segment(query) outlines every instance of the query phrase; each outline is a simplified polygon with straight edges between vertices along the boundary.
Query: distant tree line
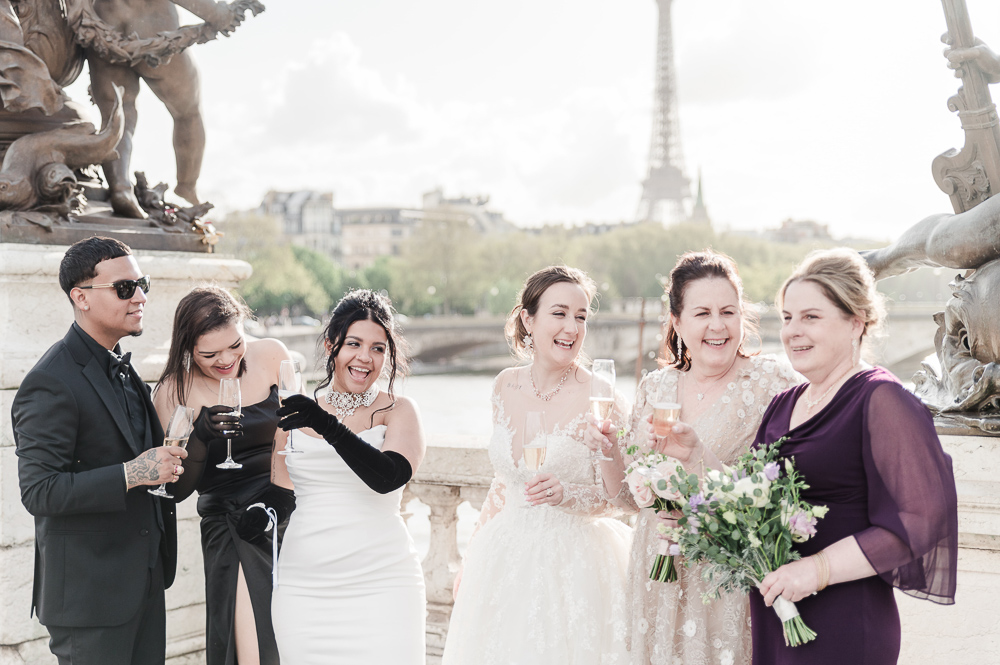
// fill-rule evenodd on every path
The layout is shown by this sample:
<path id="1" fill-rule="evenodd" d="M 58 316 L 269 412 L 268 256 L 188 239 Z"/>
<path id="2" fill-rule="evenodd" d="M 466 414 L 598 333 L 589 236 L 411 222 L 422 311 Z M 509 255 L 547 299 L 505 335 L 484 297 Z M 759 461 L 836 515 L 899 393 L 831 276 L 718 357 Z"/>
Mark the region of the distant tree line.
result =
<path id="1" fill-rule="evenodd" d="M 662 296 L 663 282 L 677 259 L 684 252 L 711 247 L 736 259 L 748 299 L 771 305 L 777 290 L 799 260 L 818 245 L 778 243 L 751 236 L 717 232 L 703 226 L 645 223 L 624 225 L 596 235 L 558 225 L 517 231 L 484 237 L 461 221 L 432 221 L 423 223 L 405 245 L 401 256 L 383 257 L 365 271 L 349 271 L 326 256 L 288 243 L 276 219 L 244 213 L 231 216 L 218 227 L 226 234 L 217 249 L 246 260 L 254 267 L 253 275 L 241 285 L 241 294 L 259 317 L 274 314 L 287 307 L 291 314 L 306 314 L 321 318 L 348 289 L 361 287 L 388 291 L 398 311 L 410 316 L 434 314 L 508 313 L 526 276 L 544 266 L 562 262 L 585 270 L 598 284 L 602 299 Z M 947 278 L 938 271 L 924 270 L 883 282 L 883 289 L 895 300 L 937 301 L 947 297 Z"/>

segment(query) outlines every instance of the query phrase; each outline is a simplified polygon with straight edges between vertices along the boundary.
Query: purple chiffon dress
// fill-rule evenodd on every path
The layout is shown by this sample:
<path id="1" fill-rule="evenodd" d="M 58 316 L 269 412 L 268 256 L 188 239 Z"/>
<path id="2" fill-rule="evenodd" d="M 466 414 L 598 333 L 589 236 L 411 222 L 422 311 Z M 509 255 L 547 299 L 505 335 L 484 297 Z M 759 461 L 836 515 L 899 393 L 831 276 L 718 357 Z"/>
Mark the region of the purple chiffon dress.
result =
<path id="1" fill-rule="evenodd" d="M 943 452 L 928 410 L 887 371 L 878 367 L 857 373 L 844 384 L 826 407 L 793 429 L 788 429 L 792 410 L 807 383 L 777 395 L 765 413 L 754 444 L 769 443 L 787 435 L 789 439 L 782 447 L 781 456 L 792 457 L 810 487 L 802 493 L 804 501 L 829 507 L 828 515 L 817 524 L 817 536 L 796 547 L 804 558 L 848 536 L 853 536 L 878 575 L 833 586 L 795 603 L 805 623 L 819 635 L 814 641 L 791 649 L 784 644 L 781 623 L 773 609 L 765 606 L 760 593 L 750 593 L 754 665 L 888 665 L 897 663 L 900 647 L 900 624 L 892 587 L 915 597 L 949 605 L 954 602 L 957 555 L 957 498 L 950 457 Z"/>

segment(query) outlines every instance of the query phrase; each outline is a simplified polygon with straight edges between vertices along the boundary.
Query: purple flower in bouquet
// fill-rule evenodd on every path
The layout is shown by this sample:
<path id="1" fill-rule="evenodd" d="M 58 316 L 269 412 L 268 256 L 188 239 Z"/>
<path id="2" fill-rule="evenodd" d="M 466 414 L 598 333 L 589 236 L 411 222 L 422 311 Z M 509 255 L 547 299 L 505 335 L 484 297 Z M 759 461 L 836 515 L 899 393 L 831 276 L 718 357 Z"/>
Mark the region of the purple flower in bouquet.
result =
<path id="1" fill-rule="evenodd" d="M 691 507 L 692 511 L 697 511 L 698 506 L 706 504 L 707 502 L 703 495 L 699 492 L 691 496 L 688 500 L 688 505 Z"/>
<path id="2" fill-rule="evenodd" d="M 789 528 L 794 542 L 804 542 L 816 534 L 816 530 L 817 518 L 810 513 L 804 511 L 800 511 L 791 516 L 789 523 Z"/>
<path id="3" fill-rule="evenodd" d="M 776 462 L 768 462 L 764 467 L 763 472 L 766 479 L 773 482 L 779 477 L 780 473 L 780 465 Z"/>

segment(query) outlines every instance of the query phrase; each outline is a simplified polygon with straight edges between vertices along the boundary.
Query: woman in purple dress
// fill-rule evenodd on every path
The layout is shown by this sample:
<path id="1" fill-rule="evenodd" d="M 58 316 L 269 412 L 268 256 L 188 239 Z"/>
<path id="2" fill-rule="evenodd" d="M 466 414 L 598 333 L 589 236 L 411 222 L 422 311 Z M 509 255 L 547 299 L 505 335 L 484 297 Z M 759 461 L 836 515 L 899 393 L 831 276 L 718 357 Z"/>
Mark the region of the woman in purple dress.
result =
<path id="1" fill-rule="evenodd" d="M 826 250 L 810 254 L 785 283 L 777 298 L 783 320 L 782 341 L 793 367 L 809 381 L 775 397 L 763 418 L 755 443 L 767 443 L 788 436 L 780 454 L 793 458 L 810 487 L 802 493 L 803 500 L 830 508 L 814 538 L 796 546 L 803 558 L 766 575 L 760 586 L 761 594 L 750 594 L 754 665 L 889 665 L 897 662 L 900 648 L 900 623 L 892 588 L 945 605 L 954 603 L 957 550 L 957 499 L 950 459 L 942 450 L 929 412 L 889 371 L 860 362 L 860 345 L 881 319 L 881 309 L 870 270 L 853 250 Z M 818 634 L 816 640 L 797 647 L 785 647 L 780 619 L 769 607 L 779 595 L 795 603 L 805 623 Z M 666 443 L 668 451 L 710 464 L 716 462 L 687 427 L 680 424 Z"/>

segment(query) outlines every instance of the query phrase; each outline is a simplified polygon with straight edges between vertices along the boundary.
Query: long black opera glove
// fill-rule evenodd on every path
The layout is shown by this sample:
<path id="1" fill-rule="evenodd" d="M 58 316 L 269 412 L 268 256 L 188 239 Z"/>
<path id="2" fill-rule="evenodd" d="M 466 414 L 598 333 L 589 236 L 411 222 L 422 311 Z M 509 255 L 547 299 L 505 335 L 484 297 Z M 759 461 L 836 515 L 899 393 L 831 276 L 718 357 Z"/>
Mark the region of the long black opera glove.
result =
<path id="1" fill-rule="evenodd" d="M 209 447 L 215 442 L 223 441 L 227 438 L 237 439 L 243 435 L 241 421 L 231 414 L 233 408 L 222 405 L 216 405 L 211 407 L 203 407 L 194 423 L 194 427 L 186 447 L 188 455 L 183 462 L 184 472 L 171 487 L 170 493 L 174 495 L 174 502 L 179 502 L 191 495 L 199 484 L 203 475 Z"/>
<path id="2" fill-rule="evenodd" d="M 379 494 L 386 494 L 406 484 L 412 476 L 412 467 L 404 456 L 394 451 L 383 452 L 368 444 L 313 400 L 303 395 L 294 395 L 285 399 L 282 407 L 276 413 L 281 419 L 278 424 L 285 431 L 300 428 L 311 428 L 331 444 L 345 462 L 366 485 Z"/>
<path id="3" fill-rule="evenodd" d="M 248 508 L 241 513 L 235 528 L 237 535 L 245 541 L 255 545 L 261 545 L 266 543 L 265 534 L 271 521 L 266 511 L 258 507 Z M 284 523 L 294 510 L 296 505 L 294 491 L 272 484 L 266 490 L 259 495 L 251 505 L 262 502 L 266 507 L 274 509 L 278 524 Z"/>

